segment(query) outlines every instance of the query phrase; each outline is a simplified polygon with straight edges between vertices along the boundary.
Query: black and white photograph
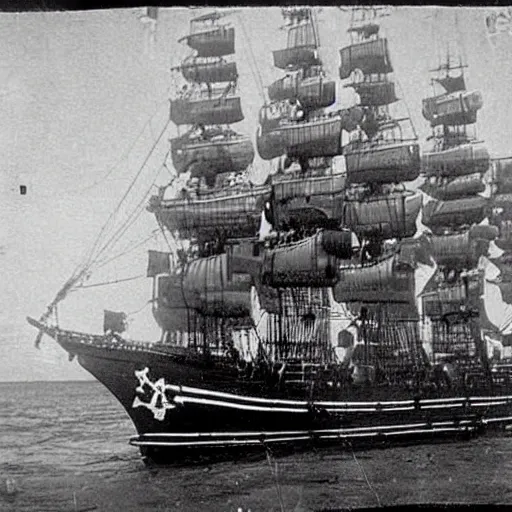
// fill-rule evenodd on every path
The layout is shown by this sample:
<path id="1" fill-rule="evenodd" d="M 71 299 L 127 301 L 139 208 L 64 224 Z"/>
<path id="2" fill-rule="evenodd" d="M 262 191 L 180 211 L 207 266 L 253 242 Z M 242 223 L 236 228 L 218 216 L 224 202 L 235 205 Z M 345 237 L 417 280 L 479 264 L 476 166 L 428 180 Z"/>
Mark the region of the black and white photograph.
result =
<path id="1" fill-rule="evenodd" d="M 0 511 L 13 512 L 256 512 L 431 509 L 449 510 L 512 505 L 512 8 L 505 7 L 361 5 L 177 6 L 0 12 Z"/>

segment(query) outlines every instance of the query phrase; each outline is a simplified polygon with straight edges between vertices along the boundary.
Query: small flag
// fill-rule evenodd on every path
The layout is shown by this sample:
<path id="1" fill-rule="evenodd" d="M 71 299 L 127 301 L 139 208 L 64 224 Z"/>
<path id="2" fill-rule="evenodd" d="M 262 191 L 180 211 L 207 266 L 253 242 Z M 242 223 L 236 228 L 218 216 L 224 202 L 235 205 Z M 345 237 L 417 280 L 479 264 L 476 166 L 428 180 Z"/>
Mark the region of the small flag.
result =
<path id="1" fill-rule="evenodd" d="M 154 277 L 160 274 L 165 274 L 170 272 L 170 262 L 169 253 L 165 252 L 154 251 L 150 250 L 148 253 L 148 260 L 147 277 Z"/>
<path id="2" fill-rule="evenodd" d="M 104 310 L 104 332 L 123 333 L 126 329 L 126 323 L 127 315 L 122 312 L 116 312 Z"/>

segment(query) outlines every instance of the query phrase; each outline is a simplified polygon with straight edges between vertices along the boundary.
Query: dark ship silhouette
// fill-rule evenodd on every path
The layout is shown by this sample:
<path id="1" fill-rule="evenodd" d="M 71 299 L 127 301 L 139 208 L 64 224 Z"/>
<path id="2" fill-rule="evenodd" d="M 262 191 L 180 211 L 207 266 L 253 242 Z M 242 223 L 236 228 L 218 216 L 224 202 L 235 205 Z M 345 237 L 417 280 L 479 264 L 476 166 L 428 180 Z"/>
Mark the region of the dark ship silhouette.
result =
<path id="1" fill-rule="evenodd" d="M 397 96 L 387 39 L 380 34 L 380 9 L 355 7 L 352 11 L 349 45 L 340 50 L 339 77 L 359 94 L 360 106 L 336 109 L 336 86 L 323 67 L 315 8 L 283 8 L 288 46 L 273 53 L 274 66 L 288 74 L 268 86 L 268 101 L 261 107 L 256 143 L 261 159 L 278 161 L 278 170 L 261 185 L 250 184 L 246 175 L 255 155 L 250 139 L 228 126 L 244 119 L 240 99 L 236 92 L 235 28 L 227 24 L 224 11 L 193 18 L 189 35 L 182 39 L 194 52 L 177 69 L 188 83 L 171 103 L 171 120 L 188 131 L 171 140 L 171 158 L 178 174 L 190 173 L 188 185 L 171 199 L 163 191 L 152 197 L 148 207 L 162 227 L 191 246 L 178 254 L 178 264 L 171 268 L 169 254 L 150 250 L 147 276 L 153 279 L 153 314 L 163 332 L 156 343 L 134 343 L 123 339 L 123 315 L 106 311 L 103 336 L 63 330 L 48 321 L 56 305 L 85 274 L 80 271 L 71 278 L 39 321 L 28 319 L 39 331 L 52 337 L 115 395 L 131 417 L 138 434 L 131 441 L 149 460 L 167 461 L 181 448 L 245 447 L 310 442 L 380 443 L 478 433 L 493 425 L 506 425 L 512 421 L 512 390 L 506 363 L 491 360 L 480 327 L 482 272 L 473 271 L 497 228 L 479 226 L 485 202 L 480 200 L 480 176 L 489 166 L 489 155 L 466 138 L 463 127 L 475 121 L 482 96 L 465 92 L 464 78 L 447 75 L 437 80 L 447 92 L 424 101 L 424 115 L 434 128 L 442 130 L 439 146 L 420 160 L 419 145 L 409 118 L 395 113 L 402 102 Z M 421 172 L 432 178 L 426 189 L 434 198 L 434 206 L 425 205 L 422 220 L 434 233 L 418 236 L 417 221 L 422 205 L 421 194 L 404 186 Z M 506 221 L 494 216 L 503 241 L 510 239 Z M 344 154 L 347 171 L 338 171 L 333 161 Z M 351 140 L 342 145 L 343 130 Z"/>

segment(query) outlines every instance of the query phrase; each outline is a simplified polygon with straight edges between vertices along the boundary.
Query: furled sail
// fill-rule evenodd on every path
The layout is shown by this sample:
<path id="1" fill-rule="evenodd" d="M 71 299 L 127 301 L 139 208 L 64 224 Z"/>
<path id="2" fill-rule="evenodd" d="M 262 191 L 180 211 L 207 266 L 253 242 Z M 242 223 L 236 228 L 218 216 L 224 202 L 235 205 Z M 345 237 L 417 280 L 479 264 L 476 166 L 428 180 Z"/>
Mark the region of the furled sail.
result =
<path id="1" fill-rule="evenodd" d="M 341 64 L 339 70 L 339 75 L 341 79 L 345 79 L 349 77 L 352 72 L 359 68 L 365 74 L 378 74 L 389 73 L 393 71 L 388 49 L 388 43 L 386 38 L 378 38 L 353 44 L 340 50 Z"/>
<path id="2" fill-rule="evenodd" d="M 416 220 L 420 211 L 422 203 L 421 193 L 409 191 L 396 192 L 385 195 L 370 196 L 364 199 L 354 199 L 346 198 L 343 203 L 341 215 L 341 224 L 354 231 L 358 236 L 377 237 L 382 239 L 391 238 L 404 238 L 413 236 L 416 231 Z"/>
<path id="3" fill-rule="evenodd" d="M 270 194 L 270 188 L 266 186 L 260 186 L 237 190 L 225 190 L 213 191 L 198 195 L 194 190 L 185 189 L 181 192 L 182 197 L 174 199 L 165 199 L 155 198 L 150 204 L 148 209 L 156 214 L 159 221 L 172 232 L 178 231 L 183 238 L 190 238 L 196 236 L 199 232 L 205 235 L 220 232 L 228 234 L 232 237 L 240 237 L 255 236 L 259 229 L 261 213 L 265 202 Z"/>
<path id="4" fill-rule="evenodd" d="M 153 315 L 159 326 L 166 332 L 190 332 L 195 324 L 197 314 L 195 311 L 188 308 L 183 296 L 183 292 L 181 282 L 181 275 L 177 274 L 169 274 L 157 276 L 156 293 L 153 306 Z"/>
<path id="5" fill-rule="evenodd" d="M 468 175 L 456 177 L 452 179 L 441 180 L 434 178 L 434 183 L 428 180 L 419 188 L 424 192 L 430 196 L 437 199 L 446 200 L 457 199 L 481 193 L 485 191 L 485 186 L 479 173 L 474 173 Z"/>
<path id="6" fill-rule="evenodd" d="M 271 159 L 286 154 L 291 157 L 298 157 L 302 156 L 310 158 L 336 156 L 342 154 L 342 144 L 341 135 L 343 130 L 352 131 L 363 118 L 362 109 L 353 107 L 338 112 L 331 116 L 320 116 L 304 122 L 295 122 L 286 119 L 278 120 L 273 124 L 267 123 L 261 124 L 257 134 L 257 146 L 260 156 L 264 159 Z M 266 121 L 267 106 L 262 115 Z M 262 129 L 265 125 L 267 130 Z"/>
<path id="7" fill-rule="evenodd" d="M 489 241 L 484 238 L 485 235 L 477 232 L 466 231 L 465 233 L 434 236 L 431 239 L 432 254 L 434 259 L 439 266 L 451 269 L 460 270 L 474 268 L 478 263 L 480 256 L 487 254 L 489 246 Z"/>
<path id="8" fill-rule="evenodd" d="M 190 34 L 180 39 L 179 42 L 183 41 L 191 48 L 197 52 L 197 56 L 202 57 L 217 57 L 229 55 L 235 53 L 235 31 L 233 27 L 216 24 L 224 16 L 218 12 L 213 12 L 208 14 L 192 19 L 190 23 Z"/>
<path id="9" fill-rule="evenodd" d="M 431 229 L 436 231 L 448 228 L 455 228 L 466 225 L 469 226 L 473 224 L 481 222 L 486 216 L 487 212 L 488 200 L 480 196 L 476 195 L 448 201 L 434 200 L 427 203 L 423 209 L 423 218 L 422 222 Z"/>
<path id="10" fill-rule="evenodd" d="M 394 82 L 388 81 L 373 81 L 370 79 L 359 82 L 355 82 L 346 86 L 347 87 L 352 87 L 360 97 L 360 106 L 379 106 L 388 105 L 398 101 L 395 90 L 395 86 Z"/>
<path id="11" fill-rule="evenodd" d="M 369 265 L 341 268 L 340 273 L 340 278 L 334 289 L 334 296 L 338 302 L 360 302 L 369 303 L 382 302 L 409 303 L 414 301 L 414 268 L 401 262 L 395 255 L 391 255 L 381 261 Z"/>
<path id="12" fill-rule="evenodd" d="M 171 121 L 177 125 L 189 124 L 190 125 L 205 125 L 230 124 L 240 122 L 245 118 L 242 110 L 240 97 L 222 93 L 210 98 L 201 96 L 196 99 L 177 99 L 171 101 L 171 106 L 170 117 Z"/>
<path id="13" fill-rule="evenodd" d="M 348 28 L 348 32 L 355 32 L 361 34 L 363 38 L 367 39 L 373 36 L 377 36 L 381 27 L 377 23 L 367 23 L 360 26 L 356 26 Z"/>
<path id="14" fill-rule="evenodd" d="M 203 58 L 194 56 L 186 59 L 179 68 L 184 77 L 187 81 L 199 83 L 212 83 L 233 82 L 237 80 L 238 74 L 236 62 L 228 62 L 222 58 Z"/>
<path id="15" fill-rule="evenodd" d="M 317 109 L 327 107 L 333 104 L 336 100 L 336 89 L 335 82 L 326 78 L 319 70 L 318 74 L 306 73 L 301 69 L 295 73 L 291 72 L 286 76 L 272 83 L 268 88 L 269 99 L 272 101 L 280 101 L 287 100 L 298 101 L 305 109 Z"/>
<path id="16" fill-rule="evenodd" d="M 178 173 L 193 171 L 192 177 L 213 176 L 221 173 L 242 171 L 250 165 L 254 158 L 254 149 L 251 141 L 247 136 L 239 134 L 229 129 L 212 129 L 194 130 L 180 137 L 171 140 L 171 153 L 173 164 Z"/>
<path id="17" fill-rule="evenodd" d="M 265 253 L 262 272 L 262 283 L 272 287 L 330 287 L 338 280 L 338 260 L 352 257 L 352 237 L 350 231 L 341 231 L 321 230 L 315 235 L 291 245 L 270 250 Z"/>
<path id="18" fill-rule="evenodd" d="M 422 160 L 422 171 L 427 176 L 434 176 L 451 177 L 467 175 L 477 173 L 483 173 L 488 170 L 490 163 L 490 156 L 486 147 L 480 144 L 462 144 L 462 145 L 439 151 L 423 153 Z"/>
<path id="19" fill-rule="evenodd" d="M 226 253 L 210 257 L 198 259 L 188 263 L 183 271 L 182 282 L 183 298 L 188 308 L 194 309 L 206 316 L 223 317 L 233 317 L 250 316 L 252 276 L 245 272 L 235 272 L 231 266 L 230 258 Z"/>
<path id="20" fill-rule="evenodd" d="M 483 107 L 482 94 L 478 91 L 469 92 L 464 91 L 462 92 L 456 92 L 445 95 L 437 96 L 424 99 L 422 111 L 424 118 L 429 121 L 432 127 L 440 125 L 463 125 L 475 123 L 477 119 L 477 111 Z"/>
<path id="21" fill-rule="evenodd" d="M 288 39 L 287 48 L 280 50 L 273 51 L 274 67 L 285 70 L 291 67 L 296 67 L 316 65 L 320 63 L 317 54 L 317 40 L 312 22 L 309 20 L 305 23 L 299 24 L 289 29 L 288 34 Z"/>
<path id="22" fill-rule="evenodd" d="M 420 163 L 419 144 L 413 142 L 389 144 L 383 145 L 378 142 L 369 141 L 367 142 L 355 142 L 345 146 L 344 150 L 347 172 L 347 179 L 349 183 L 381 182 L 385 183 L 407 181 L 412 181 L 418 177 L 420 172 Z"/>
<path id="23" fill-rule="evenodd" d="M 277 201 L 288 201 L 295 198 L 309 197 L 338 194 L 344 190 L 346 185 L 346 177 L 342 174 L 330 174 L 332 175 L 312 177 L 306 180 L 301 177 L 277 180 L 273 184 L 274 199 Z"/>
<path id="24" fill-rule="evenodd" d="M 188 35 L 183 39 L 192 49 L 196 50 L 199 57 L 217 57 L 229 55 L 235 53 L 235 32 L 233 27 L 226 27 L 222 26 L 217 28 L 203 32 Z"/>
<path id="25" fill-rule="evenodd" d="M 289 176 L 285 175 L 274 177 L 272 188 L 273 192 L 272 201 L 273 223 L 276 228 L 292 227 L 296 229 L 315 229 L 319 227 L 331 227 L 339 224 L 339 213 L 343 199 L 342 194 L 346 184 L 346 176 L 341 173 L 332 173 L 322 176 L 316 176 L 308 171 L 297 176 L 293 175 Z"/>

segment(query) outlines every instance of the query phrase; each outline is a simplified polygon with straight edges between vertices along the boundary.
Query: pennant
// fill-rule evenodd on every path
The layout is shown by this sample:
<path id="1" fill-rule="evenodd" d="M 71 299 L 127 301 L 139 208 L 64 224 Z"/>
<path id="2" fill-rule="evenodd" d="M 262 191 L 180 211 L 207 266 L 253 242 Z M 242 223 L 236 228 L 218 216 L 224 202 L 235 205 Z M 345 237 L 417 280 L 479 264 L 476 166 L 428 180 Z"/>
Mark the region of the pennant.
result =
<path id="1" fill-rule="evenodd" d="M 142 9 L 143 13 L 141 17 L 139 18 L 142 23 L 145 24 L 153 24 L 157 21 L 158 17 L 158 7 L 147 7 Z"/>
<path id="2" fill-rule="evenodd" d="M 155 21 L 157 20 L 158 16 L 158 7 L 147 7 L 146 13 L 147 17 Z"/>
<path id="3" fill-rule="evenodd" d="M 145 53 L 152 61 L 154 58 L 154 49 L 156 41 L 156 32 L 158 13 L 158 7 L 146 7 L 144 10 L 144 14 L 139 18 L 142 24 L 145 25 L 145 29 L 147 33 L 145 45 Z"/>
<path id="4" fill-rule="evenodd" d="M 166 274 L 170 272 L 170 264 L 169 253 L 165 252 L 161 252 L 149 250 L 148 253 L 148 260 L 147 277 L 154 277 L 160 274 Z"/>
<path id="5" fill-rule="evenodd" d="M 116 312 L 104 310 L 104 332 L 106 333 L 110 332 L 115 333 L 123 333 L 126 329 L 126 323 L 127 315 L 122 312 Z"/>

